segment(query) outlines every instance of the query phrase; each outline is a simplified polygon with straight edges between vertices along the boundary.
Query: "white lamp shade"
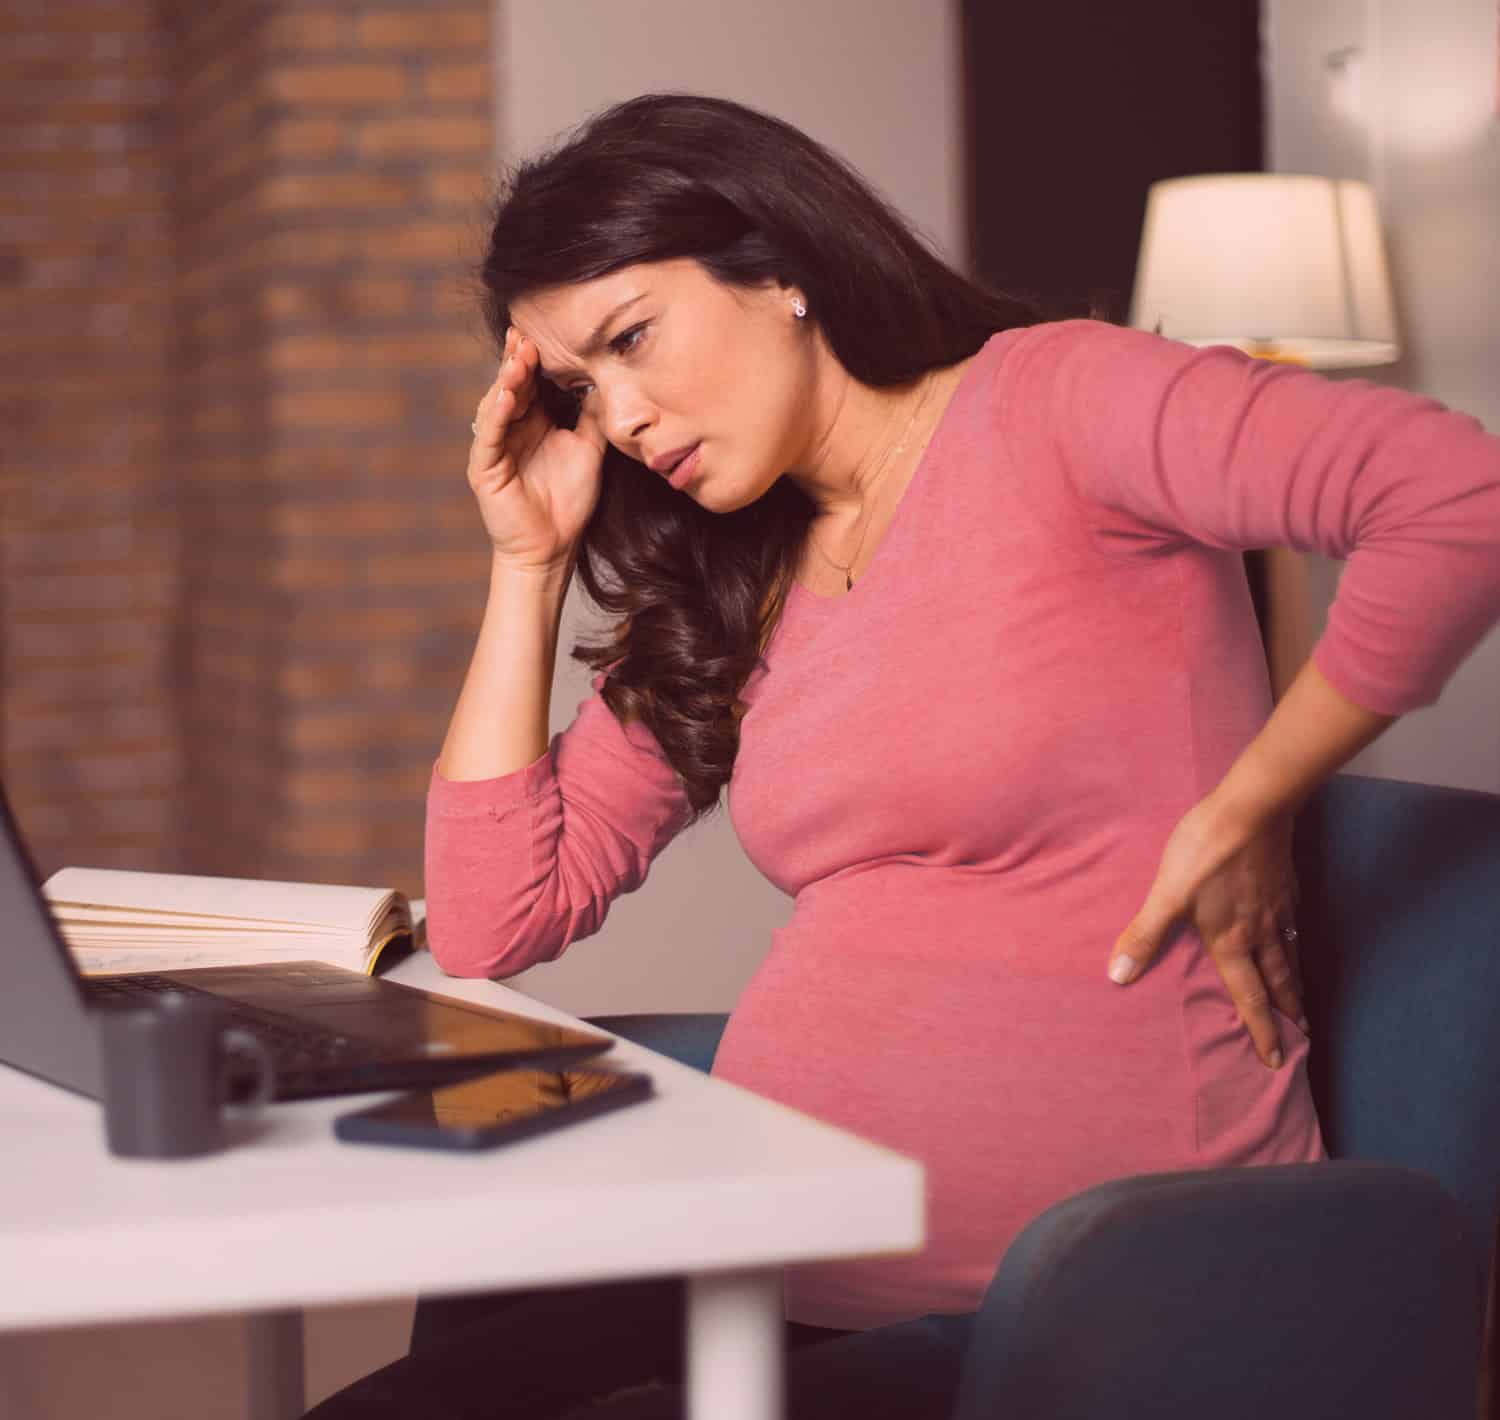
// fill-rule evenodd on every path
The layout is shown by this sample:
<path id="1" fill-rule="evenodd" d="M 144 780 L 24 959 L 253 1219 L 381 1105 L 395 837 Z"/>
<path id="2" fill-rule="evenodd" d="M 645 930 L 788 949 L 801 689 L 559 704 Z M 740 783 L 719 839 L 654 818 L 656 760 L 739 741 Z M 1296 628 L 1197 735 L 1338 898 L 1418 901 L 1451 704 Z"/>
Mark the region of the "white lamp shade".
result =
<path id="1" fill-rule="evenodd" d="M 1400 355 L 1375 195 L 1367 182 L 1308 175 L 1237 173 L 1201 175 L 1156 182 L 1149 191 L 1129 324 L 1196 345 L 1228 344 L 1261 355 L 1325 369 L 1393 363 Z"/>

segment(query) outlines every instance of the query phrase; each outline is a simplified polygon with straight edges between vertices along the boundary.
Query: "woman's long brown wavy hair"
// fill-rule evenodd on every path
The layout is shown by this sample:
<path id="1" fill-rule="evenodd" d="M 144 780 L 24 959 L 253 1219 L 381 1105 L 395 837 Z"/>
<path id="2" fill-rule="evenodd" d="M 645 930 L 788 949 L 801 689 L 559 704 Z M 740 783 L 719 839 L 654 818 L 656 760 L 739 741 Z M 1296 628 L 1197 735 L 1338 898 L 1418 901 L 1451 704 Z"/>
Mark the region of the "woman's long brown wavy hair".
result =
<path id="1" fill-rule="evenodd" d="M 488 219 L 492 227 L 479 275 L 484 319 L 499 350 L 516 300 L 530 293 L 598 278 L 628 265 L 691 258 L 721 283 L 749 289 L 774 282 L 798 286 L 834 354 L 853 377 L 873 387 L 900 385 L 973 355 L 994 332 L 1054 318 L 1030 302 L 988 289 L 950 269 L 849 164 L 783 120 L 730 101 L 684 92 L 644 94 L 594 114 L 555 148 L 508 168 Z M 758 664 L 779 615 L 817 507 L 792 479 L 781 478 L 755 503 L 725 514 L 709 512 L 611 445 L 605 453 L 599 501 L 581 537 L 575 567 L 587 594 L 604 612 L 621 617 L 608 643 L 576 645 L 570 655 L 596 671 L 612 666 L 600 694 L 621 724 L 638 719 L 650 730 L 684 785 L 695 822 L 716 808 L 739 749 L 740 690 Z M 542 407 L 560 426 L 575 428 L 579 408 L 571 395 L 539 379 Z"/>

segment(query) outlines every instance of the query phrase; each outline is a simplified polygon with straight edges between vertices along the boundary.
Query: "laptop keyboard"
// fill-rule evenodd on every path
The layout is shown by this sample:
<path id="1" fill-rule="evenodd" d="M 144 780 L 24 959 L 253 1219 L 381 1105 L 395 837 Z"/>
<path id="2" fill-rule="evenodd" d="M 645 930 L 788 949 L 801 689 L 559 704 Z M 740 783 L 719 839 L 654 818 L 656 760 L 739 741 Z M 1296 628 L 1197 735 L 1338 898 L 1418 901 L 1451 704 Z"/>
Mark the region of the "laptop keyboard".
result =
<path id="1" fill-rule="evenodd" d="M 240 1003 L 159 975 L 143 973 L 104 978 L 84 978 L 82 984 L 88 1004 L 98 1006 L 123 1006 L 135 1003 L 144 1004 L 167 993 L 204 996 L 220 1004 L 230 1024 L 248 1031 L 268 1049 L 274 1062 L 278 1079 L 286 1082 L 309 1070 L 323 1070 L 385 1059 L 389 1054 L 388 1047 L 273 1011 Z"/>

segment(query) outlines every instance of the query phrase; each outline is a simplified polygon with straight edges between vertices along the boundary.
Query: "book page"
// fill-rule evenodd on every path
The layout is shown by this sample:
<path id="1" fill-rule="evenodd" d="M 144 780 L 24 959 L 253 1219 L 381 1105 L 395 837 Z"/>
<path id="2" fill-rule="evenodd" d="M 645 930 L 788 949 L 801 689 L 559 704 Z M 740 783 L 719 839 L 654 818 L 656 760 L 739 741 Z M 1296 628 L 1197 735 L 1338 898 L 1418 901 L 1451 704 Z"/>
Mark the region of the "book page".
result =
<path id="1" fill-rule="evenodd" d="M 408 903 L 403 894 L 387 889 L 102 869 L 64 868 L 42 886 L 57 927 L 80 970 L 92 974 L 266 962 L 309 957 L 372 975 L 381 961 L 397 959 L 416 942 Z"/>
<path id="2" fill-rule="evenodd" d="M 392 894 L 388 889 L 90 868 L 66 867 L 51 875 L 41 890 L 60 915 L 72 915 L 71 909 L 82 909 L 82 916 L 95 918 L 102 910 L 114 917 L 135 912 L 161 921 L 176 917 L 213 922 L 266 923 L 341 929 L 367 938 L 386 911 Z"/>

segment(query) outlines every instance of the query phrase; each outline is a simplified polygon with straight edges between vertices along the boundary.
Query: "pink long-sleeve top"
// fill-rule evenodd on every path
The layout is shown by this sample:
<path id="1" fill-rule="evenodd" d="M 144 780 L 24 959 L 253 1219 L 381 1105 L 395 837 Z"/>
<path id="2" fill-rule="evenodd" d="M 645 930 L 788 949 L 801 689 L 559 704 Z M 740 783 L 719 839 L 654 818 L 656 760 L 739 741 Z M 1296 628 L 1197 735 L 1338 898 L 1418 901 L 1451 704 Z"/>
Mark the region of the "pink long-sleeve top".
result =
<path id="1" fill-rule="evenodd" d="M 1360 380 L 1342 381 L 1085 319 L 996 333 L 966 370 L 866 574 L 845 597 L 823 598 L 798 586 L 752 680 L 729 795 L 731 819 L 749 860 L 796 904 L 731 1015 L 713 1074 L 923 1161 L 927 1172 L 927 1243 L 916 1255 L 788 1269 L 787 1316 L 813 1324 L 860 1328 L 927 1313 L 974 1310 L 1009 1243 L 1032 1216 L 1080 1188 L 1136 1172 L 1321 1159 L 1325 1153 L 1306 1080 L 1306 1037 L 1278 1015 L 1287 1064 L 1275 1072 L 1260 1063 L 1217 970 L 1192 931 L 1180 931 L 1136 984 L 1120 989 L 1105 976 L 1111 944 L 1143 903 L 1171 827 L 1216 784 L 1268 715 L 1271 695 L 1239 550 L 1281 545 L 1349 559 L 1314 662 L 1353 703 L 1392 715 L 1427 704 L 1500 613 L 1500 439 L 1436 401 Z M 618 724 L 597 693 L 535 763 L 486 782 L 431 781 L 426 882 L 432 950 L 449 973 L 506 977 L 600 930 L 613 898 L 636 889 L 687 819 L 682 786 L 646 727 Z"/>

